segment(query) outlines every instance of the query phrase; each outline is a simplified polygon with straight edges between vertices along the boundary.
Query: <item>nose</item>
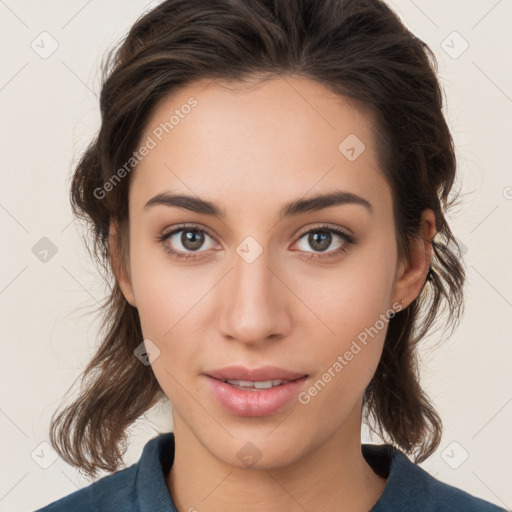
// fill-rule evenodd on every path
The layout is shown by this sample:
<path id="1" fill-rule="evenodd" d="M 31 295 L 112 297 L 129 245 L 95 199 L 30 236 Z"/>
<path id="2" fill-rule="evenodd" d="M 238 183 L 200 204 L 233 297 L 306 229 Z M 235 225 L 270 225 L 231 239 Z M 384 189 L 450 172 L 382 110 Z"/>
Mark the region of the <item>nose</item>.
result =
<path id="1" fill-rule="evenodd" d="M 234 259 L 234 266 L 222 284 L 219 307 L 218 327 L 223 337 L 249 345 L 257 345 L 286 336 L 291 329 L 291 321 L 289 308 L 292 294 L 283 282 L 286 277 L 280 275 L 271 265 L 268 255 L 268 251 L 264 250 L 256 260 L 249 263 L 236 253 Z"/>

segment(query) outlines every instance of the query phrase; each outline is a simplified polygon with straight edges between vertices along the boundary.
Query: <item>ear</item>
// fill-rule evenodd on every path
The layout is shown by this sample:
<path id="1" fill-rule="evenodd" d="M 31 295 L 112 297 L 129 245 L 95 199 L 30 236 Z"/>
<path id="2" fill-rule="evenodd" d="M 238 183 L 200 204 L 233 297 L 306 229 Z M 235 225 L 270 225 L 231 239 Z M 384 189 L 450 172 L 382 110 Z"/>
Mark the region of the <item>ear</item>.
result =
<path id="1" fill-rule="evenodd" d="M 418 236 L 410 240 L 410 258 L 406 261 L 401 261 L 398 266 L 394 292 L 394 300 L 399 303 L 403 300 L 402 310 L 415 299 L 419 294 L 425 283 L 432 259 L 433 248 L 432 247 L 432 240 L 435 234 L 435 215 L 431 209 L 423 210 L 420 224 L 420 228 Z"/>
<path id="2" fill-rule="evenodd" d="M 131 282 L 129 256 L 129 244 L 128 233 L 124 231 L 112 220 L 109 227 L 108 250 L 112 270 L 124 296 L 130 305 L 136 308 L 136 302 Z M 126 231 L 129 226 L 125 226 Z"/>

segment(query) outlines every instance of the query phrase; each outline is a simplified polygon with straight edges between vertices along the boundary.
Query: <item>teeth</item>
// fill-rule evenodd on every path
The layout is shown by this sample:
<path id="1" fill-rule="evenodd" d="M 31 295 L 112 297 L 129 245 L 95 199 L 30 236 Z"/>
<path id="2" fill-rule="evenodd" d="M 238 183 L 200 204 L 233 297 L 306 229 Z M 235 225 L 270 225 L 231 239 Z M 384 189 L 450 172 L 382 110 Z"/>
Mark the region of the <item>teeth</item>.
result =
<path id="1" fill-rule="evenodd" d="M 244 388 L 261 389 L 269 389 L 275 386 L 280 385 L 289 381 L 281 380 L 257 381 L 232 380 L 227 380 L 226 382 L 235 386 Z"/>

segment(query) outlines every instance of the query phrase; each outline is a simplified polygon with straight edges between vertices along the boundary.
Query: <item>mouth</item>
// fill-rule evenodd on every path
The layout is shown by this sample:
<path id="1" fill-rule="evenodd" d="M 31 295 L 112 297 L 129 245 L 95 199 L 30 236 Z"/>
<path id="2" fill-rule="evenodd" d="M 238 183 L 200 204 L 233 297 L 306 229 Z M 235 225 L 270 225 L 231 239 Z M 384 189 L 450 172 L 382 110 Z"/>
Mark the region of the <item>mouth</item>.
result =
<path id="1" fill-rule="evenodd" d="M 292 381 L 302 377 L 307 376 L 307 374 L 290 370 L 275 366 L 266 366 L 251 369 L 243 366 L 231 366 L 209 371 L 205 375 L 224 381 L 236 382 L 236 385 L 245 385 L 242 383 L 264 383 L 267 387 L 269 382 L 273 383 L 277 381 Z"/>
<path id="2" fill-rule="evenodd" d="M 210 392 L 219 405 L 231 414 L 238 416 L 255 417 L 268 416 L 278 412 L 297 397 L 309 378 L 308 374 L 294 372 L 275 367 L 265 367 L 252 370 L 241 367 L 231 367 L 205 373 Z"/>
<path id="3" fill-rule="evenodd" d="M 273 388 L 285 385 L 291 382 L 301 379 L 307 376 L 303 376 L 296 379 L 288 380 L 279 379 L 263 381 L 237 380 L 216 379 L 235 387 L 239 389 L 253 391 L 264 390 Z"/>

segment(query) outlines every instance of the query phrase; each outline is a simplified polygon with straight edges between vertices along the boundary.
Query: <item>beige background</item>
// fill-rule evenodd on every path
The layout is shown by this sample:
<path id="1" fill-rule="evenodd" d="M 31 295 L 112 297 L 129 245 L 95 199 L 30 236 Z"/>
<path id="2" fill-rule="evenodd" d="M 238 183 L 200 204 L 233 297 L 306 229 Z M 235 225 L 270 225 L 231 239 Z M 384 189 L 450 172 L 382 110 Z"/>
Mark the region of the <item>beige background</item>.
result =
<path id="1" fill-rule="evenodd" d="M 46 445 L 49 417 L 94 352 L 97 318 L 84 314 L 96 307 L 105 290 L 81 242 L 78 226 L 73 222 L 67 196 L 72 164 L 98 127 L 99 62 L 105 50 L 125 32 L 150 3 L 140 0 L 109 1 L 81 0 L 0 0 L 1 65 L 0 70 L 0 220 L 1 226 L 0 297 L 2 353 L 0 360 L 0 511 L 33 510 L 90 483 L 60 459 L 54 460 Z M 507 508 L 512 508 L 512 445 L 510 431 L 512 416 L 511 356 L 512 272 L 510 263 L 512 206 L 511 140 L 512 124 L 512 69 L 508 63 L 512 48 L 510 25 L 512 10 L 511 0 L 395 0 L 390 3 L 414 32 L 431 46 L 439 59 L 439 71 L 447 99 L 446 115 L 454 133 L 465 198 L 452 222 L 455 234 L 467 248 L 465 258 L 468 274 L 466 315 L 453 337 L 434 350 L 423 349 L 423 382 L 443 418 L 445 429 L 441 447 L 423 466 L 437 478 Z M 155 432 L 170 430 L 170 409 L 166 405 L 150 414 L 150 422 L 135 424 L 126 461 L 129 465 L 138 459 L 143 445 Z M 45 264 L 32 251 L 44 236 L 51 240 L 57 251 Z M 41 52 L 52 50 L 52 44 L 59 44 L 54 53 L 42 59 Z"/>

